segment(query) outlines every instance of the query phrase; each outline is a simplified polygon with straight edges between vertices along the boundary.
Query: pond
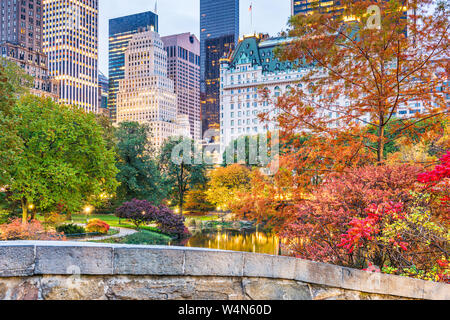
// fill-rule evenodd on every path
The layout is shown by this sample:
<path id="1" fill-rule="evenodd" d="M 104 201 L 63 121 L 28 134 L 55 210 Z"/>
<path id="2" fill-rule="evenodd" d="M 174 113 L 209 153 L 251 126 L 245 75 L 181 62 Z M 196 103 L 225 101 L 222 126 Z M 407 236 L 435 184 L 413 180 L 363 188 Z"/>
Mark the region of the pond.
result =
<path id="1" fill-rule="evenodd" d="M 245 229 L 241 230 L 229 229 L 223 228 L 225 229 L 211 230 L 191 230 L 192 237 L 180 242 L 172 242 L 168 245 L 180 246 L 215 249 L 235 251 L 259 253 L 274 255 L 279 255 L 281 254 L 279 238 L 274 235 L 256 230 Z"/>

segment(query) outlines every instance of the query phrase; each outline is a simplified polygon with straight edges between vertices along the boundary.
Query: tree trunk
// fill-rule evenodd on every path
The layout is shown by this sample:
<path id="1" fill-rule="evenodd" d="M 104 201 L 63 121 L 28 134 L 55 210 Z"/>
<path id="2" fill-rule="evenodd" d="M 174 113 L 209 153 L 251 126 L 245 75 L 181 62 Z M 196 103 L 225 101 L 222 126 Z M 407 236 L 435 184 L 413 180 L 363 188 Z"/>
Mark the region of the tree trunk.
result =
<path id="1" fill-rule="evenodd" d="M 379 131 L 378 139 L 377 154 L 377 164 L 381 166 L 384 160 L 384 154 L 385 140 L 384 142 L 385 131 L 384 124 L 382 127 L 380 124 Z M 379 119 L 382 121 L 385 119 Z"/>
<path id="2" fill-rule="evenodd" d="M 22 199 L 21 201 L 22 211 L 22 224 L 25 225 L 28 223 L 28 210 L 27 203 L 26 199 Z"/>

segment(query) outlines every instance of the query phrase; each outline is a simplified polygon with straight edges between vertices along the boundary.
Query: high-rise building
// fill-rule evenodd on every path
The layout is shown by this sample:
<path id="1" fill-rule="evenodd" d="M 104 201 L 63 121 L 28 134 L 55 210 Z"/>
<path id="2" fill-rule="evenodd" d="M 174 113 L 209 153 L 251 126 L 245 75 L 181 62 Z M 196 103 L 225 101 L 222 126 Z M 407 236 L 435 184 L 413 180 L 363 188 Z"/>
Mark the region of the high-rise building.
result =
<path id="1" fill-rule="evenodd" d="M 161 37 L 168 57 L 168 77 L 174 81 L 175 91 L 177 95 L 178 105 L 178 114 L 187 116 L 189 120 L 190 134 L 196 141 L 202 139 L 201 124 L 200 95 L 200 43 L 194 34 L 186 33 Z"/>
<path id="2" fill-rule="evenodd" d="M 128 44 L 133 35 L 139 32 L 146 31 L 154 31 L 158 32 L 158 16 L 154 13 L 149 11 L 141 13 L 117 18 L 109 20 L 109 76 L 110 84 L 109 89 L 108 108 L 110 109 L 112 121 L 116 121 L 116 97 L 119 85 L 119 81 L 124 78 L 125 72 L 125 52 L 128 46 Z"/>
<path id="3" fill-rule="evenodd" d="M 297 86 L 300 80 L 308 71 L 304 68 L 296 68 L 294 63 L 286 61 L 278 61 L 273 49 L 289 40 L 283 37 L 277 38 L 270 38 L 266 35 L 258 35 L 243 38 L 230 56 L 221 60 L 221 92 L 220 121 L 221 153 L 233 141 L 242 136 L 248 136 L 268 133 L 275 128 L 275 123 L 260 122 L 259 113 L 268 112 L 275 109 L 275 105 L 269 105 L 263 98 L 260 93 L 261 86 L 278 96 L 286 92 L 291 88 Z"/>
<path id="4" fill-rule="evenodd" d="M 239 38 L 239 0 L 200 0 L 200 19 L 201 73 L 201 92 L 202 128 L 203 134 L 210 129 L 219 129 L 219 110 L 220 78 L 219 74 L 220 70 L 220 66 L 219 59 L 226 55 L 233 49 Z"/>
<path id="5" fill-rule="evenodd" d="M 2 57 L 14 62 L 18 65 L 23 68 L 25 72 L 34 77 L 34 87 L 30 89 L 32 93 L 41 96 L 50 96 L 57 99 L 58 89 L 56 83 L 52 82 L 49 76 L 47 56 L 43 51 L 43 17 L 42 15 L 43 9 L 40 1 L 26 0 L 20 1 L 0 0 L 0 45 Z"/>
<path id="6" fill-rule="evenodd" d="M 109 84 L 109 80 L 100 70 L 99 73 L 99 79 L 98 77 L 99 83 L 99 112 L 110 118 L 110 112 L 108 108 L 108 104 Z"/>
<path id="7" fill-rule="evenodd" d="M 134 34 L 125 53 L 125 71 L 124 78 L 119 81 L 119 89 L 117 95 L 117 122 L 132 121 L 149 124 L 152 135 L 152 143 L 158 150 L 168 137 L 189 134 L 189 121 L 186 115 L 177 115 L 177 98 L 174 87 L 174 81 L 168 77 L 167 66 L 167 54 L 159 34 L 152 30 Z"/>
<path id="8" fill-rule="evenodd" d="M 48 55 L 50 75 L 59 82 L 59 101 L 63 103 L 78 106 L 89 112 L 98 113 L 98 0 L 43 0 L 43 30 L 44 52 Z"/>
<path id="9" fill-rule="evenodd" d="M 292 15 L 302 14 L 306 15 L 314 12 L 329 13 L 337 13 L 342 11 L 339 0 L 291 0 L 291 5 Z"/>

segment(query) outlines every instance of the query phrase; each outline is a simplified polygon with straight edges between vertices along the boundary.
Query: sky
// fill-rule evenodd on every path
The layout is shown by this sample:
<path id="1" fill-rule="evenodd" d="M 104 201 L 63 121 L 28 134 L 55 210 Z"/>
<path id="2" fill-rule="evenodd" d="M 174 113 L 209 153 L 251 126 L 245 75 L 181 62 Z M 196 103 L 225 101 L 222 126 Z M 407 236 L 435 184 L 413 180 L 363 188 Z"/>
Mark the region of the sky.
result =
<path id="1" fill-rule="evenodd" d="M 267 33 L 275 37 L 280 31 L 287 29 L 287 24 L 291 11 L 291 0 L 240 0 L 240 31 L 241 35 L 255 32 L 260 33 Z M 158 0 L 157 9 L 159 17 L 159 33 L 163 36 L 187 32 L 194 33 L 199 39 L 200 23 L 200 0 Z M 155 7 L 155 0 L 99 0 L 99 70 L 108 75 L 108 32 L 109 19 L 147 11 L 154 11 Z M 249 9 L 251 2 L 253 5 L 253 29 L 251 26 Z"/>

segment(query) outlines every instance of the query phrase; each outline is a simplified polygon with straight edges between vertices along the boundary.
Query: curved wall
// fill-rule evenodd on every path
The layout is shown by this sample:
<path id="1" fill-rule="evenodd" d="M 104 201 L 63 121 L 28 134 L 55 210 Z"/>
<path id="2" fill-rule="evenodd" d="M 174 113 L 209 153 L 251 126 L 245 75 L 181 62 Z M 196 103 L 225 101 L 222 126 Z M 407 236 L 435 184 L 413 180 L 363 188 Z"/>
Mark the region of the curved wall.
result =
<path id="1" fill-rule="evenodd" d="M 429 282 L 408 278 L 368 272 L 292 258 L 248 253 L 199 249 L 156 246 L 138 246 L 64 242 L 46 242 L 21 241 L 17 242 L 0 242 L 0 300 L 5 299 L 140 299 L 249 299 L 262 300 L 285 299 L 295 300 L 328 299 L 407 299 L 450 300 L 450 285 Z"/>

